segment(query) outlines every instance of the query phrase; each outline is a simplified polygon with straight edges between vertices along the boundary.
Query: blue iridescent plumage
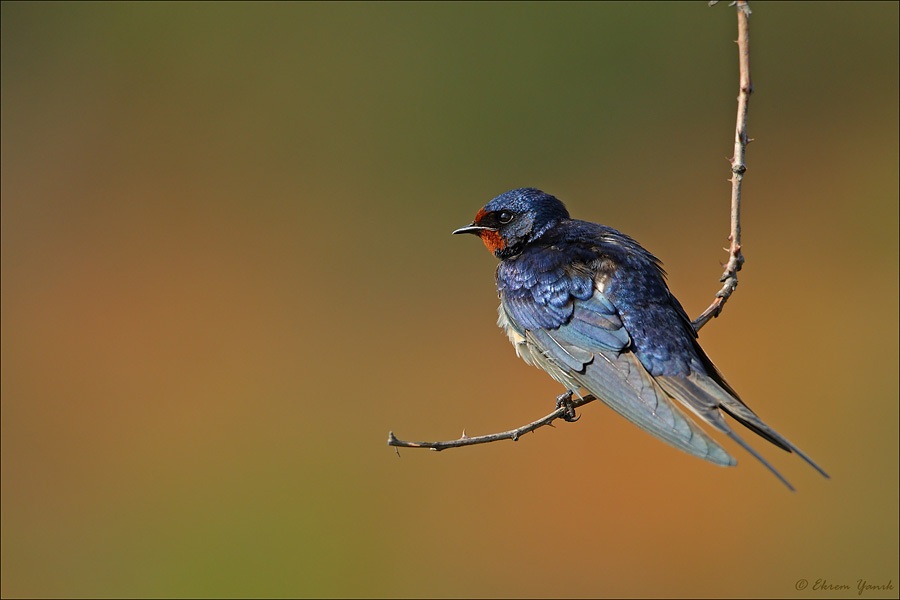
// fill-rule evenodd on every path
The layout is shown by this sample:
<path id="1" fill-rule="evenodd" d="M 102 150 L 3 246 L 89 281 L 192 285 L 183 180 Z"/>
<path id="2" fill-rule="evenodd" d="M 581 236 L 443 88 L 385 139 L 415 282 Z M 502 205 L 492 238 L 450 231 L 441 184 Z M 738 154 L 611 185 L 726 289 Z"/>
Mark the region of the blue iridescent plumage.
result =
<path id="1" fill-rule="evenodd" d="M 521 188 L 499 195 L 480 210 L 472 224 L 453 233 L 475 233 L 500 260 L 496 275 L 500 303 L 498 324 L 506 331 L 518 354 L 528 363 L 542 368 L 573 393 L 585 388 L 630 421 L 677 448 L 720 465 L 732 466 L 737 462 L 688 415 L 693 414 L 746 449 L 789 487 L 789 482 L 732 430 L 723 417 L 723 412 L 777 446 L 800 456 L 827 478 L 825 472 L 796 447 L 764 423 L 738 397 L 700 347 L 689 317 L 668 288 L 660 262 L 631 238 L 611 228 L 593 223 L 571 219 L 564 205 L 554 197 L 533 188 Z"/>

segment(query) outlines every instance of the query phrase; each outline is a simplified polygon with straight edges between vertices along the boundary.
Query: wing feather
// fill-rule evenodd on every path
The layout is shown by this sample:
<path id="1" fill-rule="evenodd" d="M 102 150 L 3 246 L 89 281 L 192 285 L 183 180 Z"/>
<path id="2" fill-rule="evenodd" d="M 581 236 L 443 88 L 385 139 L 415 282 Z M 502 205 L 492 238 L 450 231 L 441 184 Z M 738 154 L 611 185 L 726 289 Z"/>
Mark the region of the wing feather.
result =
<path id="1" fill-rule="evenodd" d="M 619 353 L 601 351 L 595 354 L 594 362 L 586 366 L 584 374 L 573 374 L 573 378 L 621 415 L 636 425 L 675 447 L 719 465 L 732 466 L 736 464 L 736 460 L 711 438 L 683 412 L 673 404 L 665 392 L 654 380 L 633 353 L 628 351 Z"/>

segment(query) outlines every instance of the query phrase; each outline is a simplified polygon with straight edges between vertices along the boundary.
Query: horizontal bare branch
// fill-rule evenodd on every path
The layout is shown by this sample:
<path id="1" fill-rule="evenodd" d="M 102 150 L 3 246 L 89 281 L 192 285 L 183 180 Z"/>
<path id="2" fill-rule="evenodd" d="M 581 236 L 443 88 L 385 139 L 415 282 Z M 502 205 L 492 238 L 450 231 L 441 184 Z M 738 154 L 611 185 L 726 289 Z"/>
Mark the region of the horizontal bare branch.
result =
<path id="1" fill-rule="evenodd" d="M 431 442 L 411 442 L 398 439 L 393 432 L 389 432 L 388 445 L 396 447 L 421 448 L 426 448 L 436 451 L 440 451 L 446 449 L 486 443 L 507 439 L 517 441 L 523 435 L 544 426 L 549 425 L 554 421 L 570 415 L 572 410 L 596 400 L 595 396 L 589 394 L 582 397 L 573 398 L 567 406 L 561 406 L 551 413 L 542 418 L 523 426 L 505 432 L 473 437 L 469 437 L 464 433 L 458 440 Z"/>

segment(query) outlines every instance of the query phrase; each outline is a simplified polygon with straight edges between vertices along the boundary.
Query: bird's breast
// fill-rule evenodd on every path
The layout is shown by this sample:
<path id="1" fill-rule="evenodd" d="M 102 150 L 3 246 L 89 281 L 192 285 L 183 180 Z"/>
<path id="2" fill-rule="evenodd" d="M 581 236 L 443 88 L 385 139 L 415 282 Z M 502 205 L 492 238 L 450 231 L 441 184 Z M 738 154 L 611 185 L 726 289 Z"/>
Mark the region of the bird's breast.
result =
<path id="1" fill-rule="evenodd" d="M 526 362 L 530 362 L 523 354 L 527 347 L 527 341 L 523 333 L 518 331 L 512 324 L 502 303 L 498 308 L 498 319 L 497 324 L 507 335 L 510 342 L 514 347 L 518 356 L 522 357 Z"/>

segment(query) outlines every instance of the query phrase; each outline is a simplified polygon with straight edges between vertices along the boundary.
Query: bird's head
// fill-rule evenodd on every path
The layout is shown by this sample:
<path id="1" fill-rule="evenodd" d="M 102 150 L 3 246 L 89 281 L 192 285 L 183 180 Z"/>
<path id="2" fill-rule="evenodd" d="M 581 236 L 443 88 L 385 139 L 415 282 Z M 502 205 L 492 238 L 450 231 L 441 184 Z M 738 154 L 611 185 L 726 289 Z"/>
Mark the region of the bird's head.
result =
<path id="1" fill-rule="evenodd" d="M 501 259 L 512 257 L 520 253 L 526 245 L 537 240 L 549 229 L 561 221 L 569 218 L 569 214 L 563 203 L 553 196 L 533 188 L 520 188 L 506 192 L 495 198 L 478 211 L 474 220 L 470 225 L 455 230 L 453 234 L 469 233 L 478 235 L 488 250 Z"/>

